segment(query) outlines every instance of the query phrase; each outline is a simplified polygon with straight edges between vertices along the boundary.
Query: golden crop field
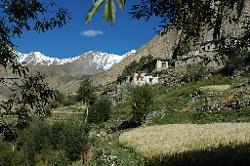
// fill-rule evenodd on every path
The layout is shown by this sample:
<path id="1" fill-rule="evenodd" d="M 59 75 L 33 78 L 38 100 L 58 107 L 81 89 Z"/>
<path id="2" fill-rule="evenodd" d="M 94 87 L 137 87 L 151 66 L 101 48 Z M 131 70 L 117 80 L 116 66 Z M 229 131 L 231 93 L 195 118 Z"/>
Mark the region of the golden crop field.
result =
<path id="1" fill-rule="evenodd" d="M 122 144 L 128 147 L 132 147 L 135 151 L 149 158 L 161 155 L 172 155 L 190 151 L 208 149 L 212 148 L 216 148 L 220 146 L 230 146 L 250 143 L 250 123 L 217 123 L 215 124 L 204 124 L 200 125 L 196 124 L 176 124 L 162 125 L 146 127 L 137 128 L 130 131 L 124 133 L 120 135 L 119 140 Z"/>

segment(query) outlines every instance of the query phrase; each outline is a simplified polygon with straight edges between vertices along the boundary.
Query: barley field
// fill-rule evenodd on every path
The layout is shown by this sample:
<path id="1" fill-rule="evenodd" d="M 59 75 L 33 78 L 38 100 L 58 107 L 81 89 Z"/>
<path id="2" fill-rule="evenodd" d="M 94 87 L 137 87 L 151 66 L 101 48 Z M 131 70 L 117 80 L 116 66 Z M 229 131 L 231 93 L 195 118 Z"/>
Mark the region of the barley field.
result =
<path id="1" fill-rule="evenodd" d="M 224 146 L 232 147 L 233 146 L 249 144 L 250 142 L 250 123 L 218 123 L 214 124 L 204 124 L 200 125 L 194 124 L 174 124 L 153 126 L 137 128 L 130 131 L 124 133 L 120 135 L 119 140 L 124 146 L 129 147 L 139 153 L 148 158 L 152 158 L 156 156 L 170 156 L 183 153 L 192 151 L 207 150 L 217 148 Z"/>

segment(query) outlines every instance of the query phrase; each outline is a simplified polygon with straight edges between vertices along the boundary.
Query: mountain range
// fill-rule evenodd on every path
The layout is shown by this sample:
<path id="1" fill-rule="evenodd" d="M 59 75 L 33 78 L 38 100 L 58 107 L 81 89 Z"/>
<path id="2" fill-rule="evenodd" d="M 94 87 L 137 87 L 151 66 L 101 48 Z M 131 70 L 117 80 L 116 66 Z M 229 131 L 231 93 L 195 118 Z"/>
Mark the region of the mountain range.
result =
<path id="1" fill-rule="evenodd" d="M 113 54 L 97 51 L 90 51 L 77 56 L 73 56 L 72 58 L 62 58 L 50 57 L 45 55 L 38 51 L 25 54 L 23 53 L 18 53 L 18 61 L 23 65 L 28 66 L 30 73 L 34 73 L 39 72 L 45 75 L 46 81 L 50 84 L 52 88 L 55 88 L 61 91 L 66 93 L 70 92 L 74 92 L 78 86 L 78 82 L 84 78 L 87 77 L 99 74 L 108 70 L 114 66 L 114 65 L 119 63 L 125 58 L 136 53 L 135 49 L 128 52 L 122 55 Z"/>
<path id="2" fill-rule="evenodd" d="M 76 62 L 79 64 L 87 62 L 91 65 L 95 65 L 97 70 L 107 70 L 111 68 L 114 64 L 118 63 L 122 60 L 127 56 L 136 52 L 135 50 L 131 50 L 131 51 L 123 55 L 112 54 L 103 52 L 95 51 L 90 51 L 80 55 L 69 58 L 59 58 L 46 56 L 40 52 L 31 52 L 27 54 L 20 53 L 16 53 L 18 54 L 18 60 L 22 65 L 33 66 L 53 66 L 51 65 L 59 66 L 73 64 Z"/>

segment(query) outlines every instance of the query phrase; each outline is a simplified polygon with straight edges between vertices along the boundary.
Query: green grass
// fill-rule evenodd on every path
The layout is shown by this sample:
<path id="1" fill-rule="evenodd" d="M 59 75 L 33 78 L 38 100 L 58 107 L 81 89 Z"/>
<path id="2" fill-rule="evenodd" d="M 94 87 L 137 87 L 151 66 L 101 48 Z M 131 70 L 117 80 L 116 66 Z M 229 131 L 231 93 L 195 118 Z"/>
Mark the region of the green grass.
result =
<path id="1" fill-rule="evenodd" d="M 199 91 L 201 87 L 205 87 L 214 92 L 215 96 L 211 97 L 209 101 L 219 101 L 225 96 L 230 96 L 234 91 L 236 86 L 240 84 L 245 81 L 250 80 L 250 76 L 245 76 L 238 80 L 231 79 L 220 75 L 216 75 L 207 80 L 202 80 L 195 82 L 185 84 L 179 87 L 168 87 L 161 85 L 157 85 L 153 87 L 153 95 L 154 103 L 150 111 L 158 111 L 164 109 L 165 111 L 165 116 L 155 117 L 149 125 L 164 124 L 172 124 L 195 123 L 202 124 L 206 123 L 223 122 L 250 122 L 250 109 L 232 110 L 223 110 L 216 112 L 209 113 L 199 112 L 202 107 L 207 104 L 204 99 L 200 99 L 193 101 L 190 95 L 195 91 Z M 129 101 L 126 101 L 113 108 L 111 118 L 105 123 L 101 125 L 107 129 L 112 126 L 114 126 L 132 117 L 132 112 Z M 221 91 L 226 84 L 230 89 Z M 213 91 L 219 88 L 220 92 L 215 92 Z"/>
<path id="2" fill-rule="evenodd" d="M 125 148 L 119 143 L 118 138 L 119 134 L 114 134 L 110 135 L 105 139 L 100 138 L 94 141 L 98 144 L 96 144 L 91 151 L 94 155 L 93 155 L 92 159 L 88 165 L 92 166 L 96 165 L 101 166 L 111 165 L 114 163 L 116 164 L 114 165 L 125 166 L 131 165 L 135 166 L 139 166 L 143 164 L 143 158 L 137 154 L 130 148 Z M 113 156 L 114 158 L 110 160 L 107 160 L 108 156 Z"/>
<path id="3" fill-rule="evenodd" d="M 161 109 L 165 109 L 165 115 L 162 117 L 156 117 L 150 125 L 161 124 L 187 123 L 202 123 L 225 122 L 250 122 L 250 109 L 232 110 L 222 110 L 217 112 L 207 113 L 197 111 L 207 104 L 204 99 L 192 100 L 191 94 L 195 91 L 199 91 L 201 87 L 205 87 L 203 89 L 213 90 L 214 96 L 208 99 L 211 102 L 220 102 L 224 96 L 230 96 L 235 91 L 235 87 L 245 81 L 250 79 L 249 77 L 244 77 L 239 80 L 235 80 L 220 76 L 214 76 L 207 80 L 203 80 L 191 83 L 185 84 L 179 87 L 174 87 L 170 88 L 162 86 L 154 86 L 154 105 L 152 111 L 156 111 Z M 227 90 L 224 91 L 226 84 Z M 230 86 L 230 89 L 227 88 Z"/>
<path id="4" fill-rule="evenodd" d="M 163 124 L 183 124 L 187 123 L 198 124 L 215 123 L 228 122 L 250 122 L 250 109 L 246 109 L 244 110 L 236 110 L 224 111 L 207 113 L 203 112 L 183 112 L 175 111 L 177 112 L 171 111 L 166 113 L 165 116 L 155 118 L 150 124 L 150 125 L 154 125 L 158 124 L 162 125 Z"/>

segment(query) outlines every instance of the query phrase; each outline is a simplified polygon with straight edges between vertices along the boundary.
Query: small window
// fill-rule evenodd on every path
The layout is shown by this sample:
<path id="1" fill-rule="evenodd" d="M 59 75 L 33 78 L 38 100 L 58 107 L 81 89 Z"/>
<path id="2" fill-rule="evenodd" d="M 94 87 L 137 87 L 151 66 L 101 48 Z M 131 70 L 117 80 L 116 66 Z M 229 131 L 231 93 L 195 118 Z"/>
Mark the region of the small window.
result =
<path id="1" fill-rule="evenodd" d="M 162 62 L 162 68 L 166 68 L 166 62 Z"/>
<path id="2" fill-rule="evenodd" d="M 149 78 L 149 82 L 152 83 L 153 82 L 153 78 Z"/>

